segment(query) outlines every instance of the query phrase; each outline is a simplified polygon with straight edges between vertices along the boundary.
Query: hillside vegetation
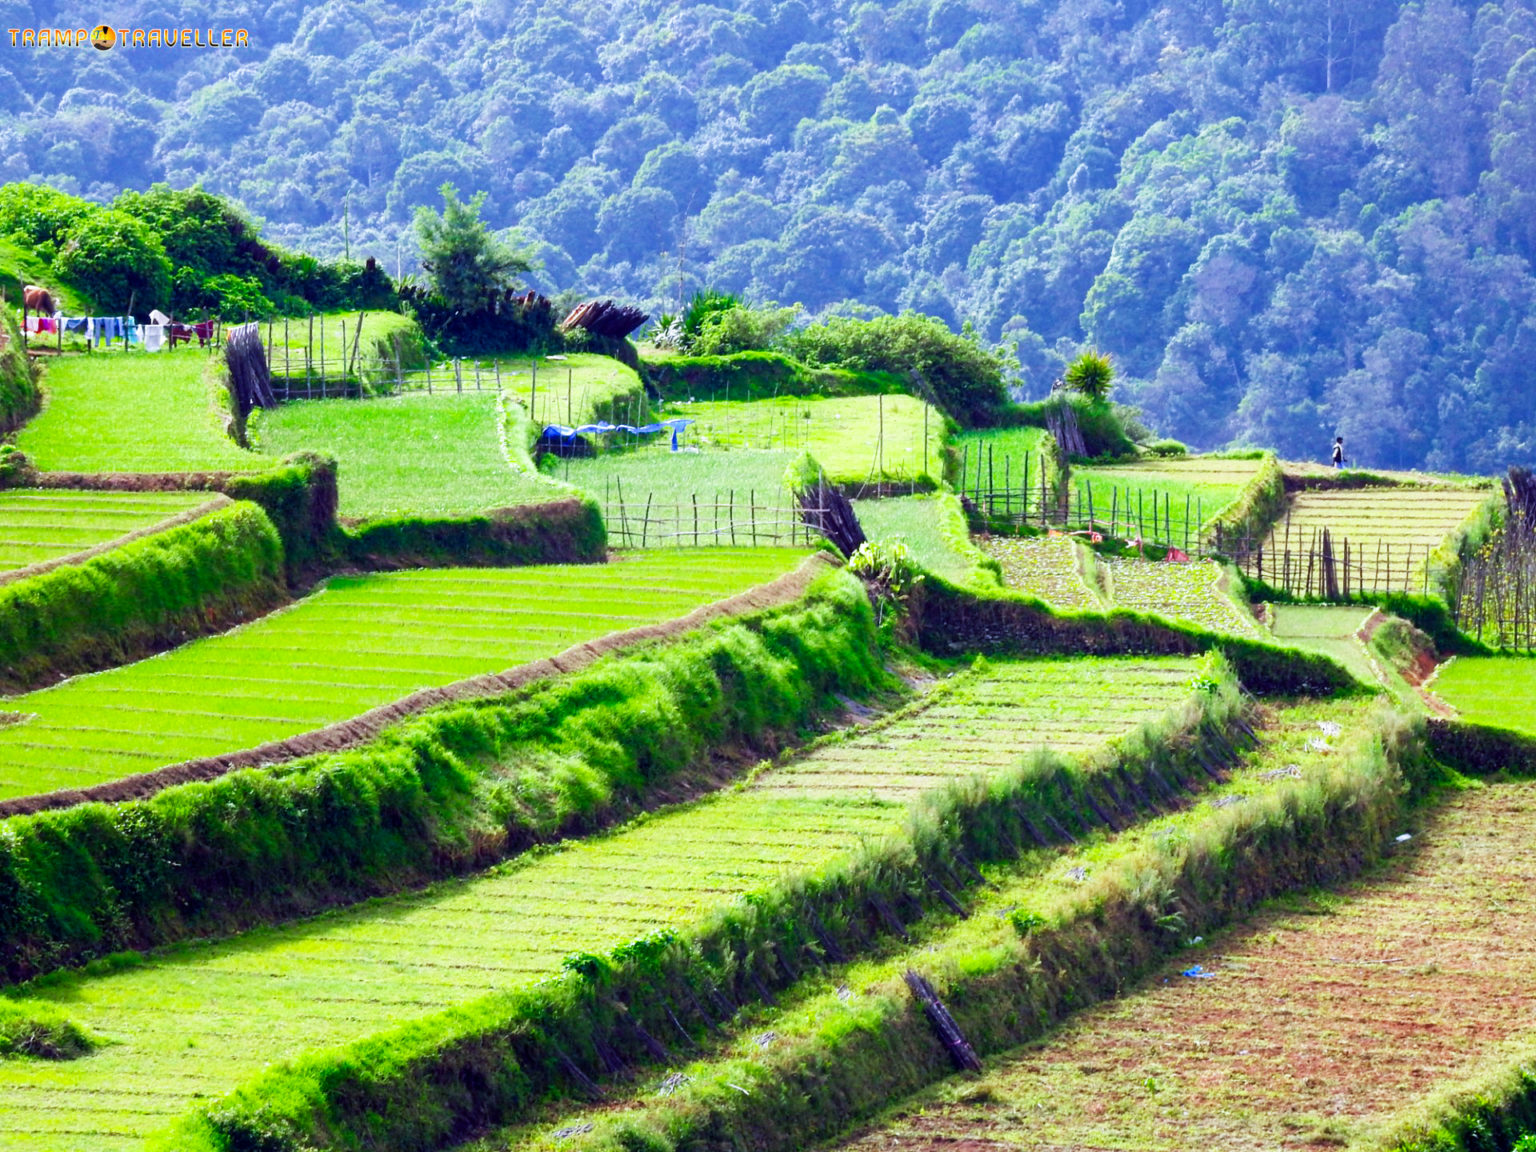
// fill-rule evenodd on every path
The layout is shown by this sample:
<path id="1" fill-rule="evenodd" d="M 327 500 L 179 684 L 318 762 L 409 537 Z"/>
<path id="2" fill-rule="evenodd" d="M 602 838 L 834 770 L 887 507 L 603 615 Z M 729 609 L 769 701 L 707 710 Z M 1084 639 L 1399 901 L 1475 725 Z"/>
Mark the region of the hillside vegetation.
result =
<path id="1" fill-rule="evenodd" d="M 414 206 L 438 203 L 439 184 L 488 193 L 487 218 L 536 240 L 544 286 L 634 295 L 658 311 L 701 283 L 817 310 L 911 307 L 1019 344 L 1028 391 L 1039 394 L 1083 341 L 1113 353 L 1154 424 L 1203 448 L 1237 438 L 1315 456 L 1338 430 L 1366 464 L 1488 470 L 1532 451 L 1536 429 L 1518 396 L 1536 339 L 1532 197 L 1536 195 L 1536 17 L 1529 0 L 1393 0 L 1087 5 L 1056 0 L 1001 6 L 976 0 L 667 2 L 582 12 L 539 0 L 461 0 L 399 10 L 374 0 L 295 5 L 198 3 L 180 21 L 251 29 L 250 52 L 10 54 L 0 75 L 0 177 L 40 180 L 105 201 L 158 180 L 230 194 L 267 220 L 270 237 L 328 255 L 373 253 L 389 268 Z M 15 0 L 10 23 L 92 27 L 97 13 L 79 0 L 49 8 Z M 121 23 L 154 23 L 154 6 L 130 2 Z M 268 293 L 293 291 L 297 279 L 254 274 Z M 155 214 L 129 200 L 119 214 L 152 222 Z"/>

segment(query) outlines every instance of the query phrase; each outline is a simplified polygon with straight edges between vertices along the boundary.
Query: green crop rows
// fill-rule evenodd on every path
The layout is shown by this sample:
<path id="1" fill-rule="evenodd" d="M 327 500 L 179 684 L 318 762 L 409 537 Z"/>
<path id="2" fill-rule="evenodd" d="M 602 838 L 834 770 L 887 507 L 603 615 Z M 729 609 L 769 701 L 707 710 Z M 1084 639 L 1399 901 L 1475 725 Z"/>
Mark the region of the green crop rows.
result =
<path id="1" fill-rule="evenodd" d="M 742 548 L 666 554 L 642 553 L 612 564 L 475 570 L 439 570 L 333 578 L 322 592 L 228 634 L 197 641 L 155 658 L 0 702 L 0 708 L 34 717 L 0 727 L 0 798 L 89 785 L 195 758 L 228 753 L 325 727 L 419 690 L 513 667 L 617 630 L 664 621 L 783 574 L 800 562 L 802 551 Z"/>
<path id="2" fill-rule="evenodd" d="M 295 402 L 259 415 L 254 438 L 262 451 L 280 457 L 304 449 L 327 453 L 338 460 L 339 511 L 342 516 L 363 518 L 399 514 L 436 515 L 474 512 L 559 498 L 563 490 L 536 475 L 514 471 L 502 446 L 502 409 L 494 392 L 452 392 L 359 400 L 338 399 Z"/>
<path id="3" fill-rule="evenodd" d="M 1462 720 L 1536 734 L 1536 657 L 1458 657 L 1441 669 L 1431 685 L 1435 694 L 1456 708 Z"/>
<path id="4" fill-rule="evenodd" d="M 153 354 L 137 352 L 59 357 L 50 361 L 44 378 L 46 408 L 17 435 L 17 444 L 38 469 L 52 471 L 121 472 L 167 472 L 263 469 L 271 461 L 236 446 L 224 432 L 225 413 L 218 405 L 207 351 L 184 347 Z"/>
<path id="5" fill-rule="evenodd" d="M 1273 566 L 1280 566 L 1285 549 L 1302 556 L 1312 547 L 1315 535 L 1328 528 L 1340 561 L 1345 539 L 1352 545 L 1351 572 L 1360 571 L 1364 586 L 1410 586 L 1422 576 L 1426 556 L 1468 519 L 1489 494 L 1484 490 L 1416 488 L 1403 487 L 1329 491 L 1302 491 L 1293 498 L 1287 515 L 1277 524 L 1265 546 Z"/>
<path id="6" fill-rule="evenodd" d="M 0 571 L 7 571 L 64 557 L 114 540 L 156 524 L 208 502 L 207 492 L 128 493 L 17 489 L 0 492 Z"/>
<path id="7" fill-rule="evenodd" d="M 979 546 L 999 563 L 1008 586 L 1064 609 L 1090 611 L 1101 610 L 1099 598 L 1085 582 L 1079 567 L 1078 545 L 1068 537 L 1017 537 L 991 536 L 978 539 Z"/>
<path id="8" fill-rule="evenodd" d="M 1265 635 L 1252 616 L 1241 609 L 1220 587 L 1224 572 L 1213 562 L 1168 563 L 1164 562 L 1121 561 L 1106 563 L 1112 599 L 1119 606 L 1192 623 L 1209 630 L 1259 638 Z"/>
<path id="9" fill-rule="evenodd" d="M 576 950 L 600 952 L 657 929 L 688 924 L 709 909 L 796 871 L 812 869 L 900 826 L 905 798 L 937 783 L 1015 762 L 1025 747 L 1046 741 L 1081 749 L 1166 710 L 1187 695 L 1193 660 L 1088 659 L 999 664 L 938 694 L 931 707 L 823 748 L 744 789 L 723 794 L 471 879 L 204 946 L 188 947 L 120 972 L 53 979 L 18 993 L 62 1004 L 73 1019 L 112 1041 L 92 1056 L 62 1064 L 0 1063 L 0 1148 L 92 1152 L 133 1148 L 203 1098 L 220 1094 L 275 1060 L 368 1034 L 478 995 L 522 986 L 559 971 L 562 958 Z"/>

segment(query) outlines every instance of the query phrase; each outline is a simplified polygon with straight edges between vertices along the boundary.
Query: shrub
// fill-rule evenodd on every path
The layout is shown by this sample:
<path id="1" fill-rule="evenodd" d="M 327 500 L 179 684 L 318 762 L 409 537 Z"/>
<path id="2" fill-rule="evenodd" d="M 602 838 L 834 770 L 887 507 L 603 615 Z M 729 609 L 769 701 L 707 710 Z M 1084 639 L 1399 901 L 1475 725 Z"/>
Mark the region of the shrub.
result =
<path id="1" fill-rule="evenodd" d="M 930 394 L 929 398 L 963 426 L 992 426 L 999 421 L 1008 403 L 1003 378 L 1012 365 L 1003 351 L 986 348 L 969 328 L 958 336 L 936 318 L 908 311 L 898 316 L 883 316 L 865 320 L 838 317 L 788 334 L 784 341 L 786 351 L 806 363 L 862 371 L 883 371 L 899 374 Z"/>
<path id="2" fill-rule="evenodd" d="M 74 223 L 63 237 L 51 265 L 63 281 L 91 298 L 99 309 L 110 312 L 142 311 L 170 300 L 171 266 L 158 235 L 139 221 L 120 212 L 97 208 Z"/>
<path id="3" fill-rule="evenodd" d="M 1064 375 L 1064 383 L 1068 389 L 1099 402 L 1107 402 L 1113 383 L 1115 373 L 1111 360 L 1107 355 L 1094 351 L 1085 351 L 1068 366 Z"/>
<path id="4" fill-rule="evenodd" d="M 19 328 L 14 317 L 7 312 L 4 322 L 8 338 L 4 351 L 0 353 L 0 437 L 18 429 L 40 409 L 41 393 L 38 384 L 38 371 L 23 351 Z"/>
<path id="5" fill-rule="evenodd" d="M 1179 440 L 1166 438 L 1154 441 L 1147 445 L 1147 450 L 1153 455 L 1159 457 L 1180 457 L 1188 454 L 1188 447 Z"/>
<path id="6" fill-rule="evenodd" d="M 690 352 L 699 356 L 715 356 L 747 351 L 766 351 L 773 348 L 794 322 L 800 311 L 799 306 L 783 308 L 774 307 L 758 308 L 738 306 L 708 314 L 692 340 Z"/>

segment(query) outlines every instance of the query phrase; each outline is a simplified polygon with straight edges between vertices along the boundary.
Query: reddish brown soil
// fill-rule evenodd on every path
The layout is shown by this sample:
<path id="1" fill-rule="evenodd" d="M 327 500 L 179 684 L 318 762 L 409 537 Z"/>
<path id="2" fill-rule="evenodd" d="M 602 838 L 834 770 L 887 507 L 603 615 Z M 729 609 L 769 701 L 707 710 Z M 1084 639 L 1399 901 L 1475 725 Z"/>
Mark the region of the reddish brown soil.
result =
<path id="1" fill-rule="evenodd" d="M 1219 1150 L 1333 1149 L 1406 1108 L 1435 1087 L 1469 1074 L 1474 1064 L 1536 1028 L 1536 855 L 1528 850 L 1536 829 L 1536 787 L 1511 783 L 1463 793 L 1440 810 L 1401 861 L 1371 881 L 1259 915 L 1241 932 L 1185 955 L 1130 996 L 1089 1011 L 1051 1037 L 993 1065 L 980 1081 L 955 1082 L 852 1145 L 857 1148 L 980 1152 L 1006 1148 L 1085 1152 L 1103 1149 Z M 1188 979 L 1181 973 L 1197 963 L 1216 974 L 1213 980 Z"/>

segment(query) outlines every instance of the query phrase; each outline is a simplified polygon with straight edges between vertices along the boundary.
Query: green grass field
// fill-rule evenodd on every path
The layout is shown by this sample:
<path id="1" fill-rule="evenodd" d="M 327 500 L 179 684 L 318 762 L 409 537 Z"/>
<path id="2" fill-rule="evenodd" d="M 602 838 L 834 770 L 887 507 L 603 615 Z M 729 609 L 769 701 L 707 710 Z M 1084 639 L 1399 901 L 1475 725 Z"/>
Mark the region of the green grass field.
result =
<path id="1" fill-rule="evenodd" d="M 1463 656 L 1455 659 L 1441 669 L 1430 686 L 1435 694 L 1455 708 L 1462 719 L 1475 723 L 1500 727 L 1536 735 L 1536 657 L 1498 657 L 1484 658 Z"/>
<path id="2" fill-rule="evenodd" d="M 207 492 L 135 493 L 13 489 L 0 492 L 0 573 L 64 557 L 110 542 L 131 533 L 147 529 L 174 516 L 210 502 Z"/>
<path id="3" fill-rule="evenodd" d="M 324 727 L 425 688 L 508 669 L 618 630 L 664 621 L 785 574 L 801 561 L 804 551 L 747 548 L 639 555 L 607 565 L 423 571 L 333 578 L 323 589 L 292 606 L 229 633 L 200 640 L 147 660 L 0 701 L 0 709 L 34 715 L 31 720 L 0 726 L 0 798 L 89 785 L 191 759 L 237 751 Z"/>
<path id="4" fill-rule="evenodd" d="M 339 379 L 348 365 L 371 381 L 381 383 L 393 379 L 395 348 L 399 344 L 402 368 L 407 372 L 421 363 L 420 336 L 414 321 L 400 313 L 384 311 L 334 313 L 261 325 L 263 345 L 269 347 L 273 374 L 302 382 L 306 377 L 306 362 L 314 390 L 320 390 L 319 365 L 323 358 L 328 376 Z M 360 319 L 363 331 L 357 333 Z"/>
<path id="5" fill-rule="evenodd" d="M 616 515 L 616 507 L 621 491 L 627 506 L 643 506 L 648 496 L 659 504 L 688 504 L 695 495 L 703 506 L 726 505 L 733 499 L 743 505 L 751 495 L 759 503 L 789 506 L 792 502 L 783 479 L 796 454 L 785 450 L 728 449 L 670 452 L 668 439 L 662 435 L 662 445 L 602 454 L 592 457 L 561 459 L 549 474 L 581 488 L 605 504 Z"/>
<path id="6" fill-rule="evenodd" d="M 1366 684 L 1380 683 L 1380 677 L 1356 635 L 1373 610 L 1367 607 L 1275 604 L 1270 607 L 1274 615 L 1273 635 L 1283 643 L 1316 651 L 1336 659 Z"/>
<path id="7" fill-rule="evenodd" d="M 1191 547 L 1199 543 L 1201 527 L 1234 500 L 1260 467 L 1262 461 L 1213 457 L 1144 459 L 1131 464 L 1072 468 L 1072 507 L 1081 512 L 1081 521 L 1086 522 L 1090 491 L 1095 522 L 1104 525 L 1116 537 L 1132 539 L 1139 533 L 1146 539 L 1182 544 L 1187 534 Z"/>
<path id="8" fill-rule="evenodd" d="M 1097 593 L 1088 586 L 1081 571 L 1077 544 L 1068 537 L 1022 537 L 986 536 L 978 539 L 978 546 L 1000 563 L 1007 586 L 1061 608 L 1077 611 L 1101 611 L 1104 607 Z"/>
<path id="9" fill-rule="evenodd" d="M 210 363 L 208 351 L 184 346 L 174 351 L 68 355 L 49 360 L 43 382 L 46 396 L 44 410 L 17 434 L 17 446 L 43 471 L 131 472 L 170 472 L 262 469 L 270 466 L 270 460 L 239 448 L 224 434 L 224 411 L 215 404 L 215 386 L 203 376 Z"/>
<path id="10" fill-rule="evenodd" d="M 1270 567 L 1280 569 L 1286 549 L 1305 555 L 1322 529 L 1329 529 L 1337 558 L 1342 563 L 1345 540 L 1351 547 L 1351 582 L 1357 586 L 1421 589 L 1426 557 L 1466 520 L 1490 496 L 1487 490 L 1460 488 L 1374 488 L 1330 491 L 1301 491 L 1292 498 L 1288 512 L 1275 527 L 1266 545 Z"/>
<path id="11" fill-rule="evenodd" d="M 936 476 L 942 468 L 943 419 L 922 401 L 903 395 L 823 399 L 782 398 L 752 402 L 674 402 L 665 404 L 658 415 L 663 418 L 684 417 L 698 421 L 685 433 L 684 442 L 706 451 L 723 448 L 811 452 L 834 483 L 846 484 L 916 481 Z M 924 446 L 925 415 L 928 442 Z"/>
<path id="12" fill-rule="evenodd" d="M 434 394 L 416 393 L 387 398 L 299 401 L 257 415 L 253 442 L 273 459 L 304 449 L 324 452 L 338 459 L 339 514 L 346 517 L 363 518 L 402 514 L 437 515 L 464 513 L 557 499 L 567 493 L 535 474 L 515 471 L 503 448 L 502 408 L 494 392 Z"/>
<path id="13" fill-rule="evenodd" d="M 1110 596 L 1116 605 L 1134 610 L 1155 613 L 1172 620 L 1186 621 L 1210 630 L 1255 638 L 1264 638 L 1266 634 L 1250 613 L 1244 611 L 1221 589 L 1222 569 L 1213 562 L 1170 563 L 1121 560 L 1102 564 L 1109 577 Z"/>
<path id="14" fill-rule="evenodd" d="M 941 692 L 927 709 L 818 750 L 738 791 L 728 791 L 621 829 L 468 879 L 207 945 L 185 947 L 120 972 L 53 979 L 21 992 L 62 1005 L 70 1016 L 111 1041 L 93 1055 L 66 1063 L 0 1061 L 0 1149 L 83 1152 L 136 1149 L 177 1116 L 279 1060 L 357 1038 L 482 995 L 522 987 L 560 971 L 561 960 L 575 950 L 602 952 L 658 929 L 685 926 L 715 907 L 827 862 L 901 826 L 906 799 L 934 784 L 1016 762 L 1025 748 L 1043 741 L 1083 749 L 1168 709 L 1186 696 L 1194 661 L 1106 659 L 1000 663 Z"/>
<path id="15" fill-rule="evenodd" d="M 900 541 L 906 545 L 911 555 L 924 569 L 959 585 L 974 584 L 979 578 L 994 588 L 997 584 L 991 573 L 977 574 L 978 551 L 969 542 L 969 533 L 957 500 L 953 495 L 929 494 L 853 501 L 855 513 L 868 539 L 881 542 Z"/>
<path id="16" fill-rule="evenodd" d="M 957 1077 L 901 1103 L 887 1122 L 841 1146 L 844 1150 L 1035 1149 L 1115 1149 L 1124 1152 L 1170 1152 L 1187 1149 L 1381 1149 L 1375 1137 L 1432 1093 L 1528 1051 L 1536 984 L 1536 894 L 1528 845 L 1536 831 L 1530 784 L 1504 783 L 1452 792 L 1416 833 L 1413 853 L 1344 888 L 1278 900 L 1242 927 L 1180 954 L 1126 995 L 1094 1007 L 1041 1041 L 992 1061 L 982 1077 Z M 1184 976 L 1195 964 L 1211 975 L 1207 980 Z"/>

